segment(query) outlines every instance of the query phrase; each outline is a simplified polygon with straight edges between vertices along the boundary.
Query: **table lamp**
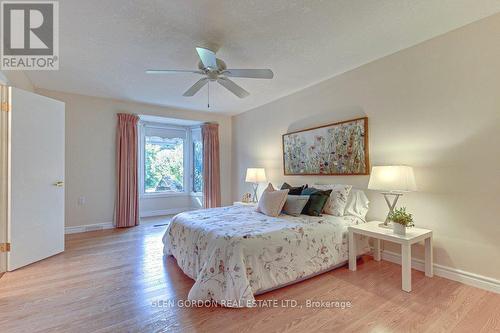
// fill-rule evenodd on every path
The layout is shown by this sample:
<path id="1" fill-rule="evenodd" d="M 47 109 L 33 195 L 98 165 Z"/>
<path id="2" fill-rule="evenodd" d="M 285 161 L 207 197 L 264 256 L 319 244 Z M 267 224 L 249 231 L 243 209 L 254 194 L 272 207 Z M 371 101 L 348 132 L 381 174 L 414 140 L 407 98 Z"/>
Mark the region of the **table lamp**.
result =
<path id="1" fill-rule="evenodd" d="M 373 190 L 381 191 L 389 208 L 389 212 L 384 223 L 379 226 L 387 227 L 389 222 L 389 216 L 393 211 L 400 196 L 401 196 L 406 192 L 416 191 L 416 185 L 414 175 L 413 168 L 408 166 L 374 166 L 371 171 L 368 187 L 368 189 Z M 393 197 L 392 203 L 389 198 L 389 197 Z"/>
<path id="2" fill-rule="evenodd" d="M 257 190 L 260 182 L 266 182 L 266 178 L 265 169 L 263 168 L 247 168 L 246 177 L 245 181 L 249 183 L 253 183 L 253 202 L 257 202 Z"/>

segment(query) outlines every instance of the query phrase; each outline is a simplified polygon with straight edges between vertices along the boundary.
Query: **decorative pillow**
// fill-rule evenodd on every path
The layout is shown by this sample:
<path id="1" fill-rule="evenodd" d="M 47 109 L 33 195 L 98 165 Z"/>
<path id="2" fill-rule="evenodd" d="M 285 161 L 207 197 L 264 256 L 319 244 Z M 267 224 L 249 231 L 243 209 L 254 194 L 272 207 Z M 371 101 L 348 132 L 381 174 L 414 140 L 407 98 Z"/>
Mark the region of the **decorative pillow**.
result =
<path id="1" fill-rule="evenodd" d="M 288 189 L 289 191 L 289 195 L 301 195 L 303 189 L 307 188 L 309 186 L 307 185 L 308 184 L 297 187 L 293 187 L 287 183 L 286 182 L 281 186 L 281 190 Z"/>
<path id="2" fill-rule="evenodd" d="M 264 190 L 264 192 L 268 191 L 269 192 L 275 191 L 275 189 L 272 184 L 273 183 L 269 183 L 268 185 Z"/>
<path id="3" fill-rule="evenodd" d="M 364 192 L 364 191 L 357 189 L 352 188 L 350 192 L 345 209 L 344 215 L 349 215 L 354 216 L 366 221 L 366 215 L 369 208 L 369 201 Z"/>
<path id="4" fill-rule="evenodd" d="M 319 190 L 309 195 L 309 199 L 302 212 L 302 214 L 313 216 L 320 216 L 327 201 L 331 194 L 332 190 L 323 191 Z"/>
<path id="5" fill-rule="evenodd" d="M 270 182 L 268 186 L 264 191 L 258 203 L 257 211 L 269 216 L 274 217 L 279 215 L 285 203 L 288 194 L 288 190 L 275 190 Z"/>
<path id="6" fill-rule="evenodd" d="M 307 203 L 309 199 L 309 196 L 303 195 L 305 196 L 299 195 L 290 195 L 290 193 L 287 197 L 285 204 L 283 208 L 283 212 L 288 215 L 295 216 L 299 216 Z"/>
<path id="7" fill-rule="evenodd" d="M 307 187 L 302 190 L 301 195 L 310 195 L 314 193 L 319 191 L 319 189 L 312 187 Z"/>
<path id="8" fill-rule="evenodd" d="M 327 202 L 324 208 L 324 213 L 331 215 L 338 216 L 343 216 L 344 214 L 348 196 L 351 190 L 352 186 L 350 185 L 330 184 L 332 185 L 313 185 L 317 188 L 321 190 L 332 190 L 330 197 Z"/>

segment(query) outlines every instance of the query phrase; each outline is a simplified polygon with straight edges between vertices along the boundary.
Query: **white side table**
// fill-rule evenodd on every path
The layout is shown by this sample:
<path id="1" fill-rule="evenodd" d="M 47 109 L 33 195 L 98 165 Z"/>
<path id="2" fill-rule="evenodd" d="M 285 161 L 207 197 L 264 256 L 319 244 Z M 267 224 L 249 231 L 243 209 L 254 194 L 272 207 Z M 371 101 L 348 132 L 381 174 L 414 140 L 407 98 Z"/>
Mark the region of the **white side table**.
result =
<path id="1" fill-rule="evenodd" d="M 256 206 L 257 204 L 258 203 L 252 202 L 247 202 L 249 203 L 238 201 L 237 202 L 233 202 L 233 205 L 236 206 Z"/>
<path id="2" fill-rule="evenodd" d="M 401 245 L 402 253 L 402 291 L 411 292 L 411 245 L 423 240 L 425 241 L 425 275 L 429 277 L 433 277 L 433 260 L 432 237 L 432 230 L 412 227 L 406 230 L 406 236 L 394 234 L 392 229 L 378 227 L 381 222 L 376 221 L 365 223 L 348 227 L 349 233 L 349 270 L 356 271 L 356 241 L 354 235 L 357 234 L 375 238 L 375 245 L 374 258 L 377 262 L 381 260 L 380 251 L 380 241 L 382 240 L 396 243 Z"/>

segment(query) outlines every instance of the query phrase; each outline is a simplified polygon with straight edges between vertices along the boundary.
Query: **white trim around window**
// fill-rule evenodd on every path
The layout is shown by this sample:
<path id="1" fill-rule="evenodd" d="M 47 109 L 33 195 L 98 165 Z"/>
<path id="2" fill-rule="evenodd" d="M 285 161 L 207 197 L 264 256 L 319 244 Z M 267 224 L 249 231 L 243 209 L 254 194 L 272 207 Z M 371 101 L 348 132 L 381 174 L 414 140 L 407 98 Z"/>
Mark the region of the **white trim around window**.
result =
<path id="1" fill-rule="evenodd" d="M 159 123 L 140 121 L 138 127 L 138 134 L 139 138 L 138 143 L 139 148 L 138 157 L 138 167 L 139 175 L 138 179 L 139 183 L 139 198 L 157 198 L 170 197 L 193 196 L 202 196 L 202 192 L 198 193 L 192 192 L 193 186 L 193 157 L 192 130 L 200 130 L 200 126 L 182 126 Z M 185 132 L 185 138 L 183 142 L 183 192 L 170 191 L 151 193 L 145 192 L 145 146 L 146 128 L 162 129 L 167 130 L 180 130 Z"/>
<path id="2" fill-rule="evenodd" d="M 201 140 L 201 127 L 197 126 L 195 127 L 190 127 L 189 132 L 190 137 L 189 146 L 190 144 L 189 153 L 189 176 L 190 182 L 189 187 L 190 195 L 196 197 L 201 197 L 203 196 L 203 192 L 194 192 L 194 159 L 195 161 L 194 152 L 194 146 L 193 144 L 195 140 L 194 137 L 199 137 L 199 140 Z"/>

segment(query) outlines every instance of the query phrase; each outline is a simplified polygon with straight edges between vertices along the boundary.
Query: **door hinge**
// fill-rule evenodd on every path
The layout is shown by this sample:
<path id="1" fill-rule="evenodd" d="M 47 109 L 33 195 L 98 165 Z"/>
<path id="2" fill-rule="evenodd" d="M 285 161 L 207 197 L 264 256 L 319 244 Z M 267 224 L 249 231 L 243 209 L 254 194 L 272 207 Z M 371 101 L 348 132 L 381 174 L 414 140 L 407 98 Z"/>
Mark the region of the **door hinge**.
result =
<path id="1" fill-rule="evenodd" d="M 9 243 L 0 243 L 0 252 L 10 252 L 11 248 L 11 244 Z"/>
<path id="2" fill-rule="evenodd" d="M 10 109 L 10 104 L 7 102 L 2 102 L 1 105 L 1 111 L 8 112 L 10 112 L 11 108 Z"/>

